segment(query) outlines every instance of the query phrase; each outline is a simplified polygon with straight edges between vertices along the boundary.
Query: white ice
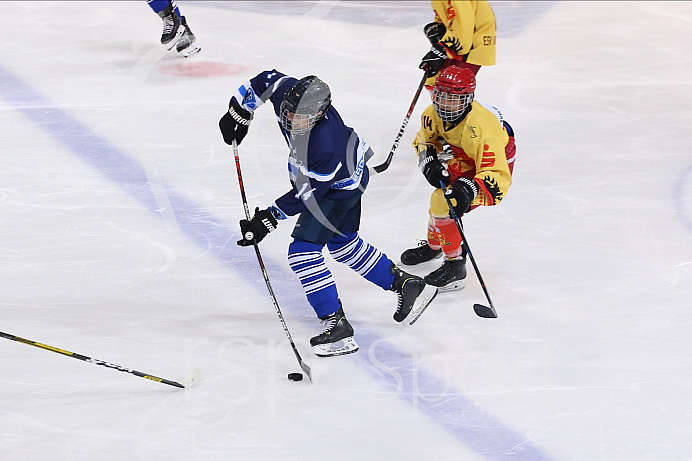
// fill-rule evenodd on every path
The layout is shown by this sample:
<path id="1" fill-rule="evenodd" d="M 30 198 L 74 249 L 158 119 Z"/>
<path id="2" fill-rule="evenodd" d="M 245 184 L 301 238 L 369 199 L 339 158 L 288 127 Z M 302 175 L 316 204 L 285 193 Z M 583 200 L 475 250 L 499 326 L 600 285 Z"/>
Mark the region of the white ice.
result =
<path id="1" fill-rule="evenodd" d="M 314 384 L 289 382 L 285 375 L 299 370 L 251 249 L 236 247 L 238 221 L 244 216 L 232 151 L 222 140 L 217 124 L 234 89 L 261 70 L 274 68 L 298 77 L 314 73 L 331 85 L 335 107 L 384 160 L 401 125 L 421 75 L 417 64 L 429 46 L 421 27 L 433 18 L 429 2 L 178 2 L 203 50 L 188 61 L 160 46 L 161 21 L 144 2 L 1 2 L 0 77 L 0 331 L 186 384 L 193 369 L 202 371 L 198 382 L 179 389 L 0 337 L 0 458 L 4 460 L 394 460 L 692 460 L 692 2 L 492 2 L 498 21 L 498 64 L 479 72 L 477 99 L 498 106 L 516 131 L 517 158 L 513 184 L 500 206 L 476 210 L 464 219 L 466 234 L 500 318 L 493 320 L 475 317 L 471 305 L 487 301 L 470 265 L 466 289 L 439 297 L 414 327 L 404 328 L 392 320 L 396 299 L 327 258 L 362 350 L 349 356 L 318 360 L 307 345 L 320 326 L 285 258 L 293 222 L 285 222 L 260 245 L 278 302 L 301 355 L 313 369 Z M 424 236 L 430 187 L 417 169 L 411 143 L 428 97 L 423 93 L 389 170 L 372 178 L 365 198 L 361 235 L 394 259 Z M 267 206 L 287 189 L 286 148 L 269 107 L 260 109 L 239 152 L 251 208 Z M 423 275 L 437 266 L 430 262 L 411 271 Z"/>

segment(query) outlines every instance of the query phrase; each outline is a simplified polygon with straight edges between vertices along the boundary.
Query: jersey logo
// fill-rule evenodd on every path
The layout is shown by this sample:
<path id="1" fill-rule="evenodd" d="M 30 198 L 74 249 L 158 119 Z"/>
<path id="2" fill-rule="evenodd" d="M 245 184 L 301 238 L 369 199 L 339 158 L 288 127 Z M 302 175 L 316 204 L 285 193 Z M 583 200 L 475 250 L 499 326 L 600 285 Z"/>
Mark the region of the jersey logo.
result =
<path id="1" fill-rule="evenodd" d="M 456 55 L 460 54 L 462 50 L 462 46 L 460 42 L 457 38 L 453 37 L 448 37 L 448 38 L 440 42 L 444 45 L 449 49 Z"/>
<path id="2" fill-rule="evenodd" d="M 489 168 L 494 166 L 495 164 L 495 153 L 491 151 L 489 151 L 489 147 L 486 143 L 484 146 L 484 150 L 482 158 L 481 167 L 482 168 Z"/>
<path id="3" fill-rule="evenodd" d="M 477 138 L 476 127 L 474 126 L 470 126 L 469 124 L 468 128 L 471 134 L 470 138 Z M 487 146 L 486 147 L 487 149 Z"/>
<path id="4" fill-rule="evenodd" d="M 257 106 L 256 96 L 252 88 L 250 87 L 247 91 L 241 104 L 247 106 L 245 107 L 256 108 Z"/>
<path id="5" fill-rule="evenodd" d="M 453 19 L 456 15 L 453 5 L 451 0 L 448 0 L 447 2 L 446 15 L 449 20 Z"/>
<path id="6" fill-rule="evenodd" d="M 483 179 L 483 183 L 487 192 L 486 196 L 491 200 L 491 205 L 495 205 L 501 201 L 503 197 L 503 194 L 498 185 L 496 179 L 486 175 Z"/>

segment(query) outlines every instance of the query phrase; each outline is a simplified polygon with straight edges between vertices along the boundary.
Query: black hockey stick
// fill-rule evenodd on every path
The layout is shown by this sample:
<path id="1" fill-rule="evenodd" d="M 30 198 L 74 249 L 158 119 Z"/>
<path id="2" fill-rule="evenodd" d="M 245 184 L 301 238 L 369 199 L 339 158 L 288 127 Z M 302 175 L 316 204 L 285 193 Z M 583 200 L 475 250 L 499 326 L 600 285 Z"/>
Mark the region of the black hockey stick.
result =
<path id="1" fill-rule="evenodd" d="M 481 317 L 486 318 L 497 318 L 497 314 L 485 284 L 478 268 L 474 257 L 470 249 L 462 228 L 461 222 L 453 207 L 449 198 L 444 194 L 445 188 L 444 183 L 440 180 L 440 184 L 451 215 L 454 221 L 462 239 L 462 244 L 465 248 L 481 286 L 489 303 L 489 307 L 481 304 L 474 304 L 473 307 L 476 314 Z"/>
<path id="2" fill-rule="evenodd" d="M 0 336 L 7 339 L 30 345 L 57 353 L 86 362 L 91 363 L 124 372 L 132 374 L 136 376 L 172 386 L 180 388 L 184 388 L 184 386 L 180 383 L 151 375 L 100 360 L 40 343 L 13 335 L 1 332 L 0 331 Z"/>
<path id="3" fill-rule="evenodd" d="M 312 383 L 311 369 L 302 359 L 298 351 L 286 324 L 271 285 L 258 245 L 253 236 L 248 235 L 252 241 L 258 261 L 260 267 L 269 293 L 273 303 L 274 307 L 283 327 L 285 333 L 302 370 L 307 376 Z M 245 214 L 247 220 L 250 221 L 251 219 L 243 182 L 238 151 L 237 143 L 233 140 L 233 148 L 238 178 L 241 196 Z"/>
<path id="4" fill-rule="evenodd" d="M 413 100 L 409 108 L 405 118 L 386 160 L 386 161 L 379 165 L 377 165 L 371 168 L 371 173 L 380 173 L 386 170 L 389 166 L 392 160 L 394 153 L 397 148 L 400 141 L 409 122 L 412 113 L 426 81 L 428 77 L 427 73 L 425 73 L 418 87 Z"/>

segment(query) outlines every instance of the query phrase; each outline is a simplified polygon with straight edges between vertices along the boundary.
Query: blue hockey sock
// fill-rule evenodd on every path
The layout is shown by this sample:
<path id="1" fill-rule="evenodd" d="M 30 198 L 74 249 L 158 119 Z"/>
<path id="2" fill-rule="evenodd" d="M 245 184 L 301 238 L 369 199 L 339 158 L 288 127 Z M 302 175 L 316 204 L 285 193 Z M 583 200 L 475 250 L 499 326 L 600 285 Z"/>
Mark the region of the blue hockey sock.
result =
<path id="1" fill-rule="evenodd" d="M 288 257 L 289 265 L 299 278 L 307 297 L 309 303 L 320 318 L 338 311 L 340 306 L 337 289 L 332 275 L 325 263 L 322 253 L 323 246 L 298 239 L 294 240 L 289 246 Z"/>
<path id="2" fill-rule="evenodd" d="M 328 243 L 328 248 L 333 258 L 337 261 L 347 265 L 364 278 L 386 290 L 390 288 L 394 280 L 394 276 L 390 270 L 392 262 L 388 257 L 373 246 L 362 240 L 357 233 L 351 233 L 344 236 L 335 236 Z"/>
<path id="3" fill-rule="evenodd" d="M 181 16 L 179 9 L 174 1 L 164 0 L 148 0 L 148 4 L 151 8 L 157 14 L 168 6 L 171 5 L 178 17 L 182 17 Z"/>

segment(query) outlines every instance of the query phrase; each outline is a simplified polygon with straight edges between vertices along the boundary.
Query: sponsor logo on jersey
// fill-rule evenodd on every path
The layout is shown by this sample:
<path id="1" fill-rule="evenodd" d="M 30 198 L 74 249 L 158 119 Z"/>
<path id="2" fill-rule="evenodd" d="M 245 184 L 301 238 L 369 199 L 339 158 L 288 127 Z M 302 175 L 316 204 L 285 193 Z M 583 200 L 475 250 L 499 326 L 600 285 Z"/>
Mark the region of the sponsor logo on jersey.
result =
<path id="1" fill-rule="evenodd" d="M 484 150 L 481 163 L 481 168 L 489 168 L 494 166 L 495 164 L 495 153 L 489 150 L 489 147 L 486 143 L 484 146 Z"/>
<path id="2" fill-rule="evenodd" d="M 450 20 L 456 17 L 456 13 L 452 4 L 452 0 L 447 0 L 446 17 Z"/>

